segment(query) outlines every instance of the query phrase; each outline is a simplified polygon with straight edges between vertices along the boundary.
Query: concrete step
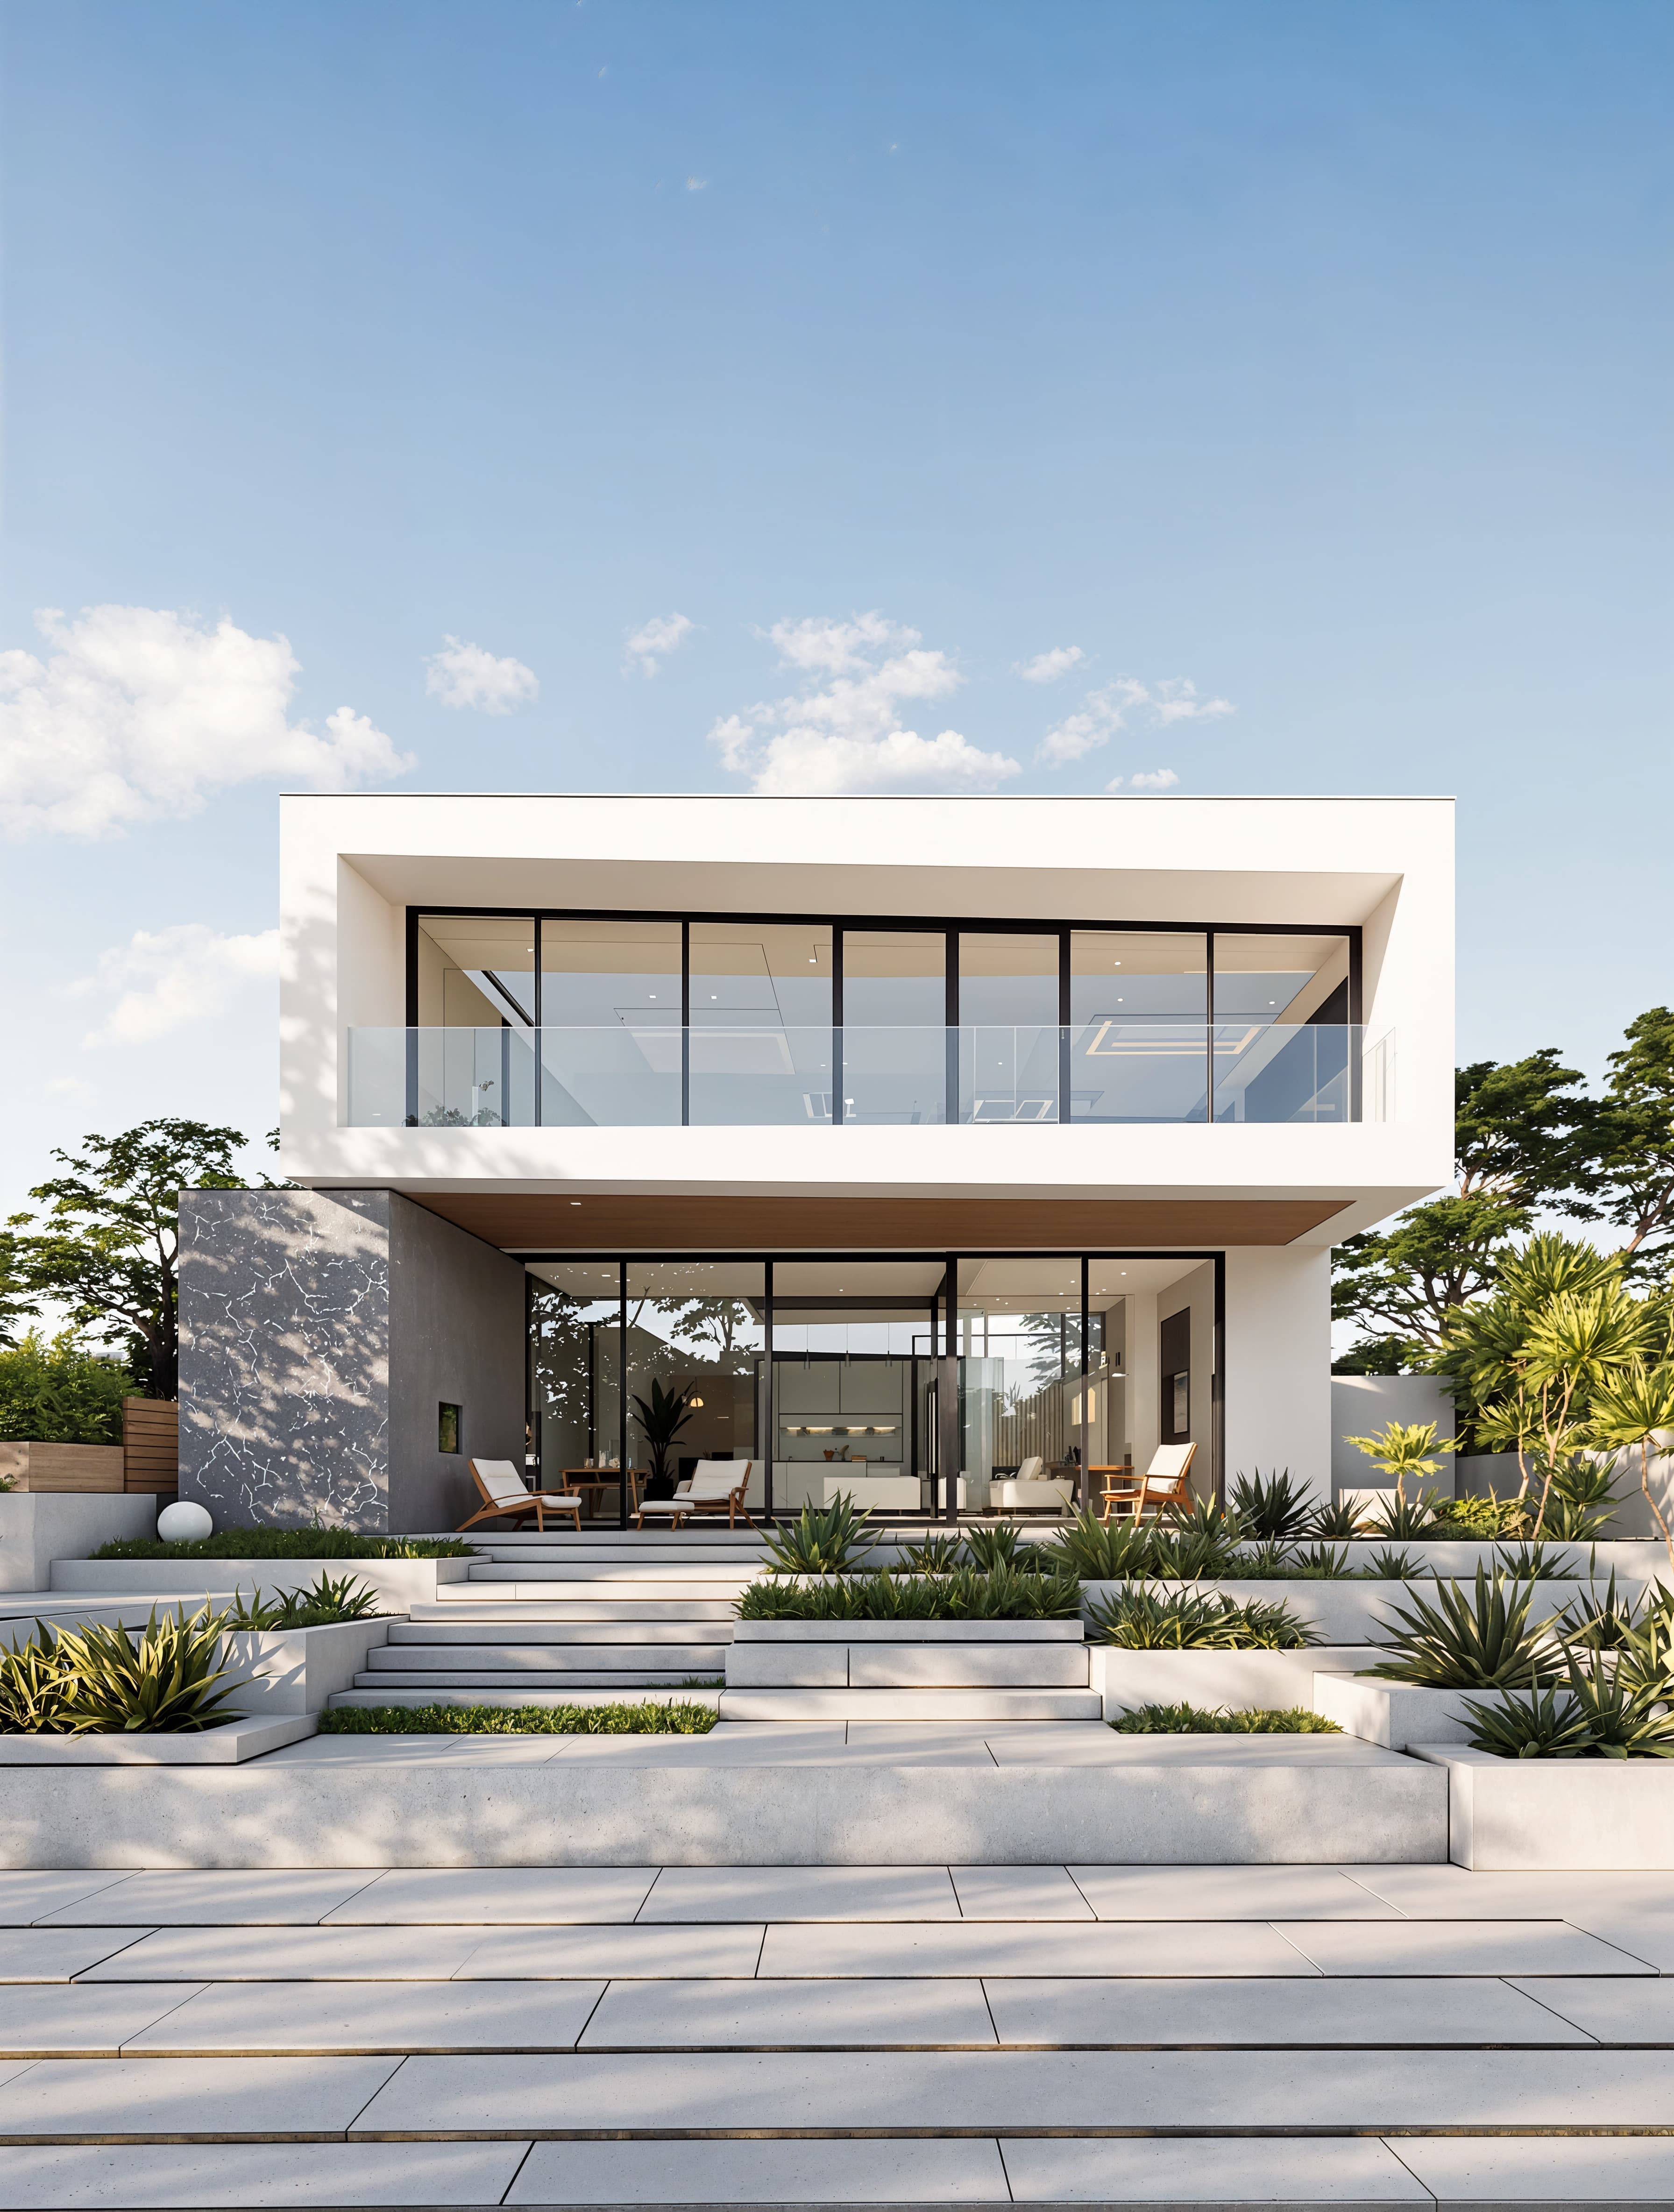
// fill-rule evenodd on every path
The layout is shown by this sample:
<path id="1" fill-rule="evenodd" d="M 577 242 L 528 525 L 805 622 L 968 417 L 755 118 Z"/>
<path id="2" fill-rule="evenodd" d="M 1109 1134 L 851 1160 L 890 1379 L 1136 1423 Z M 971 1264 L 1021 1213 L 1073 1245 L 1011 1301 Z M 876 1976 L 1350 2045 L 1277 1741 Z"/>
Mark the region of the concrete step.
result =
<path id="1" fill-rule="evenodd" d="M 848 1688 L 874 1690 L 945 1688 L 1087 1689 L 1091 1686 L 1087 1646 L 1075 1644 L 917 1644 L 844 1645 L 840 1644 L 770 1644 L 735 1641 L 725 1649 L 728 1687 Z"/>
<path id="2" fill-rule="evenodd" d="M 728 1689 L 722 1692 L 720 1711 L 723 1720 L 756 1722 L 851 1721 L 1088 1721 L 1102 1717 L 1102 1697 L 1090 1689 L 993 1687 L 896 1689 L 805 1688 Z"/>
<path id="3" fill-rule="evenodd" d="M 369 1671 L 399 1673 L 413 1670 L 435 1674 L 457 1668 L 472 1672 L 492 1670 L 511 1673 L 528 1671 L 565 1672 L 578 1668 L 600 1672 L 623 1667 L 680 1672 L 721 1673 L 728 1647 L 713 1644 L 530 1645 L 492 1643 L 466 1644 L 402 1644 L 373 1648 L 366 1656 Z"/>
<path id="4" fill-rule="evenodd" d="M 510 1703 L 522 1702 L 522 1692 L 555 1692 L 581 1687 L 678 1686 L 690 1676 L 700 1676 L 719 1687 L 719 1669 L 712 1667 L 680 1667 L 656 1668 L 592 1668 L 574 1670 L 501 1668 L 376 1671 L 356 1673 L 353 1686 L 359 1691 L 448 1690 L 464 1692 L 489 1688 L 507 1693 Z"/>
<path id="5" fill-rule="evenodd" d="M 581 1563 L 489 1562 L 472 1565 L 466 1586 L 476 1589 L 486 1584 L 510 1583 L 527 1586 L 594 1588 L 607 1591 L 621 1587 L 622 1594 L 673 1598 L 688 1595 L 712 1596 L 738 1594 L 759 1577 L 730 1566 L 663 1566 L 649 1571 L 637 1565 L 608 1562 L 596 1567 Z"/>
<path id="6" fill-rule="evenodd" d="M 417 1601 L 409 1610 L 415 1621 L 449 1617 L 466 1620 L 542 1620 L 585 1622 L 668 1620 L 732 1623 L 737 1616 L 731 1600 L 683 1597 L 677 1599 L 599 1597 L 583 1590 L 573 1596 L 554 1596 L 549 1588 L 530 1586 L 533 1595 L 522 1596 L 522 1585 L 509 1585 L 491 1601 L 467 1584 L 442 1584 L 438 1601 Z"/>
<path id="7" fill-rule="evenodd" d="M 593 1706 L 655 1701 L 697 1704 L 713 1709 L 721 1692 L 715 1688 L 690 1688 L 666 1682 L 631 1683 L 613 1677 L 611 1682 L 594 1685 L 576 1682 L 560 1688 L 507 1688 L 494 1686 L 428 1686 L 403 1683 L 399 1686 L 356 1685 L 352 1690 L 334 1693 L 330 1702 L 332 1708 L 350 1707 L 489 1705 L 496 1707 L 583 1705 Z"/>
<path id="8" fill-rule="evenodd" d="M 638 1622 L 533 1619 L 513 1608 L 502 1607 L 491 1613 L 472 1612 L 470 1619 L 425 1618 L 391 1623 L 389 1646 L 422 1645 L 429 1647 L 496 1644 L 548 1646 L 586 1645 L 640 1648 L 655 1645 L 705 1644 L 723 1650 L 731 1640 L 727 1620 L 698 1621 L 661 1615 Z M 502 1637 L 494 1631 L 515 1631 Z"/>

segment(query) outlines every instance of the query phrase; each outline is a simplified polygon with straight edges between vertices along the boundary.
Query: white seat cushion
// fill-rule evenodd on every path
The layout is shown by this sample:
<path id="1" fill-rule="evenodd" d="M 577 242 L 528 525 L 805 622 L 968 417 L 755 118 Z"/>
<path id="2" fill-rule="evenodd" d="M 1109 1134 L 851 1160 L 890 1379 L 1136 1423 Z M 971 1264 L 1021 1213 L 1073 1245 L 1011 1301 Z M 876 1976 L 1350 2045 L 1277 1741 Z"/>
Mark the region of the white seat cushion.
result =
<path id="1" fill-rule="evenodd" d="M 469 1463 L 495 1504 L 508 1504 L 529 1494 L 527 1483 L 510 1460 L 474 1459 Z"/>
<path id="2" fill-rule="evenodd" d="M 752 1463 L 747 1462 L 700 1461 L 694 1471 L 686 1495 L 693 1501 L 710 1502 L 726 1499 L 748 1479 Z"/>

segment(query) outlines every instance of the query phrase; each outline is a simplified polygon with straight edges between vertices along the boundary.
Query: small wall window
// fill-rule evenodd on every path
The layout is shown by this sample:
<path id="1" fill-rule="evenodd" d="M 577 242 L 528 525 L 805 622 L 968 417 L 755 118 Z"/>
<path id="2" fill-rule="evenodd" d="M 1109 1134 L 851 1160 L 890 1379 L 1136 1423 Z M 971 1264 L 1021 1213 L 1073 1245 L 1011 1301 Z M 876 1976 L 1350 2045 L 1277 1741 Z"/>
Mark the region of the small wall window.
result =
<path id="1" fill-rule="evenodd" d="M 461 1408 L 459 1405 L 442 1402 L 438 1405 L 437 1449 L 441 1454 L 457 1455 L 460 1452 Z"/>

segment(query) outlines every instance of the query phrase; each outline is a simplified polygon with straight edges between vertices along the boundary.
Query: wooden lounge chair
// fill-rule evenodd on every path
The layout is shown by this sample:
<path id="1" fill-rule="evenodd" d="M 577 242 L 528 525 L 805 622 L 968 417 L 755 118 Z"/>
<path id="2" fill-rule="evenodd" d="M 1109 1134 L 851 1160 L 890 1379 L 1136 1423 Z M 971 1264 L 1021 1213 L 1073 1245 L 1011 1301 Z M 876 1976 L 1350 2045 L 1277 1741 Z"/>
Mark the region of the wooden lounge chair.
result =
<path id="1" fill-rule="evenodd" d="M 1160 1446 L 1143 1478 L 1136 1481 L 1129 1479 L 1105 1486 L 1101 1519 L 1107 1523 L 1114 1512 L 1120 1517 L 1144 1518 L 1147 1511 L 1160 1518 L 1166 1515 L 1183 1515 L 1190 1511 L 1193 1501 L 1189 1481 L 1189 1471 L 1196 1449 L 1196 1443 Z"/>
<path id="2" fill-rule="evenodd" d="M 484 1502 L 482 1508 L 460 1525 L 460 1533 L 484 1520 L 534 1513 L 537 1530 L 544 1534 L 545 1511 L 570 1514 L 579 1534 L 581 1499 L 578 1495 L 531 1492 L 511 1460 L 472 1459 L 467 1465 Z"/>
<path id="3" fill-rule="evenodd" d="M 690 1480 L 680 1486 L 673 1499 L 641 1503 L 636 1525 L 643 1529 L 648 1517 L 667 1521 L 676 1528 L 689 1518 L 703 1514 L 727 1512 L 729 1528 L 734 1528 L 740 1514 L 752 1528 L 757 1527 L 745 1506 L 745 1495 L 753 1462 L 699 1460 Z"/>

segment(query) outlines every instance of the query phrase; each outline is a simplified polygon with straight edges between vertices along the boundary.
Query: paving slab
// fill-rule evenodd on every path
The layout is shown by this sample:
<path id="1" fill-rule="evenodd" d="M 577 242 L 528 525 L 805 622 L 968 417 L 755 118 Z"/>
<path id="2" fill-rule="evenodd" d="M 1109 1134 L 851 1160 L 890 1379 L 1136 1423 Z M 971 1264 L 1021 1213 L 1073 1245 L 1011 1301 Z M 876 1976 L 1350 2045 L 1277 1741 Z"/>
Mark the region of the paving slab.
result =
<path id="1" fill-rule="evenodd" d="M 1060 1866 L 953 1867 L 950 1873 L 964 1918 L 986 1920 L 1037 1919 L 1062 1921 L 1090 1920 L 1095 1917 L 1088 1899 L 1065 1869 Z"/>
<path id="2" fill-rule="evenodd" d="M 194 1985 L 173 1984 L 117 1987 L 63 1983 L 10 1987 L 0 2008 L 0 2054 L 117 2056 L 126 2040 L 157 2021 L 195 1994 Z"/>
<path id="3" fill-rule="evenodd" d="M 1393 1920 L 1401 1917 L 1397 1909 L 1328 1867 L 1302 1865 L 1105 1866 L 1075 1865 L 1068 1869 L 1100 1920 L 1268 1920 L 1272 1918 Z"/>
<path id="4" fill-rule="evenodd" d="M 1004 2134 L 1044 2129 L 1274 2132 L 1292 2130 L 1384 2131 L 1409 2128 L 1674 2129 L 1674 2073 L 1665 2053 L 1567 2047 L 1559 2051 L 823 2051 L 814 2064 L 805 2052 L 586 2053 L 525 2057 L 409 2058 L 355 2123 L 354 2133 L 457 2130 L 543 2136 L 658 2129 L 664 2130 L 918 2130 L 930 2113 L 940 2130 Z M 0 2087 L 0 2121 L 15 2087 Z"/>
<path id="5" fill-rule="evenodd" d="M 1381 1922 L 1275 1921 L 1274 1925 L 1325 1974 L 1373 1975 L 1646 1975 L 1654 1971 L 1641 1960 L 1559 1920 L 1403 1921 Z"/>
<path id="6" fill-rule="evenodd" d="M 1005 2138 L 1000 2146 L 1014 2202 L 1158 2204 L 1428 2204 L 1429 2195 L 1389 2146 L 1377 2140 L 1280 2142 L 1204 2137 L 1161 2141 L 1060 2138 Z"/>
<path id="7" fill-rule="evenodd" d="M 1377 2142 L 1267 2143 L 1242 2136 L 1187 2136 L 1170 2142 L 1119 2142 L 1071 2136 L 1013 2136 L 999 2144 L 1014 2203 L 1178 2203 L 1223 2205 L 1250 2203 L 1333 2203 L 1336 2205 L 1427 2205 L 1431 2199 L 1389 2147 Z"/>
<path id="8" fill-rule="evenodd" d="M 96 1922 L 103 1925 L 309 1925 L 346 1902 L 376 1877 L 376 1870 L 249 1869 L 179 1869 L 142 1871 L 127 1875 L 90 1899 L 67 1905 L 41 1917 L 38 1924 L 64 1926 Z"/>
<path id="9" fill-rule="evenodd" d="M 149 1936 L 81 1976 L 86 1981 L 224 1980 L 268 1981 L 326 1978 L 417 1980 L 447 1980 L 461 1967 L 481 1939 L 478 1929 L 259 1928 L 216 1927 L 167 1929 Z"/>
<path id="10" fill-rule="evenodd" d="M 243 2138 L 342 2135 L 401 2063 L 392 2058 L 308 2056 L 275 2057 L 49 2059 L 37 2061 L 0 2087 L 0 2138 L 69 2140 L 82 2136 L 214 2134 Z M 466 2061 L 423 2060 L 424 2064 L 459 2064 Z"/>
<path id="11" fill-rule="evenodd" d="M 131 2037 L 128 2052 L 181 2055 L 571 2050 L 605 1990 L 604 1981 L 485 1981 L 239 1983 L 216 1985 L 194 1996 Z M 86 1992 L 111 1999 L 119 1991 Z"/>
<path id="12" fill-rule="evenodd" d="M 524 1868 L 398 1869 L 381 1874 L 326 1917 L 326 1924 L 566 1923 L 633 1921 L 657 1875 L 657 1868 Z"/>
<path id="13" fill-rule="evenodd" d="M 995 2029 L 980 1983 L 972 1980 L 879 1979 L 853 1981 L 812 1980 L 735 1981 L 716 1980 L 612 1982 L 587 2024 L 581 2048 L 933 2047 L 995 2045 Z"/>
<path id="14" fill-rule="evenodd" d="M 457 1970 L 460 1979 L 750 1978 L 755 1974 L 764 1930 L 760 1923 L 683 1926 L 622 1924 L 537 1929 L 523 1927 L 471 1932 L 478 1938 L 466 1962 Z"/>
<path id="15" fill-rule="evenodd" d="M 1674 1978 L 1644 1978 L 1614 1975 L 1606 1977 L 1517 1978 L 1507 1984 L 1531 1997 L 1604 2045 L 1674 2046 Z"/>
<path id="16" fill-rule="evenodd" d="M 1403 1755 L 1351 1736 L 1245 1737 L 1217 1735 L 1131 1735 L 1119 1734 L 1101 1722 L 1073 1729 L 1070 1723 L 1027 1736 L 989 1732 L 987 1738 L 997 1764 L 1214 1765 L 1265 1766 L 1377 1765 L 1406 1762 Z"/>
<path id="17" fill-rule="evenodd" d="M 1341 1873 L 1411 1917 L 1424 1918 L 1558 1917 L 1606 1912 L 1674 1919 L 1674 1873 L 1610 1871 L 1532 1873 L 1476 1873 L 1452 1864 L 1344 1865 Z"/>
<path id="18" fill-rule="evenodd" d="M 1497 2045 L 1584 2045 L 1591 2033 L 1539 2002 L 1537 1984 L 1528 1994 L 1490 1977 L 1456 1978 L 1371 1980 L 1322 1978 L 1310 1980 L 1202 1979 L 996 1978 L 983 1984 L 999 2041 L 1006 2045 L 1131 2047 L 1170 2046 L 1264 2049 L 1277 2045 L 1430 2048 Z"/>
<path id="19" fill-rule="evenodd" d="M 329 2207 L 472 2207 L 497 2204 L 528 2149 L 527 2142 L 486 2143 L 154 2144 L 19 2146 L 0 2151 L 0 2212 L 174 2212 L 174 2209 Z"/>
<path id="20" fill-rule="evenodd" d="M 1399 2155 L 1441 2204 L 1626 2204 L 1674 2202 L 1674 2143 L 1666 2137 L 1593 2136 L 1570 2139 L 1549 2135 L 1530 2138 L 1401 2138 Z"/>
<path id="21" fill-rule="evenodd" d="M 1284 1938 L 1261 1923 L 1060 1923 L 1019 1919 L 1010 1921 L 906 1923 L 770 1924 L 758 1972 L 763 1977 L 896 1976 L 1306 1977 L 1314 1978 L 1321 1970 Z"/>
<path id="22" fill-rule="evenodd" d="M 126 1878 L 121 1871 L 7 1869 L 0 1872 L 0 1927 L 27 1925 L 45 1916 L 91 1897 Z"/>
<path id="23" fill-rule="evenodd" d="M 130 1927 L 88 1927 L 72 1929 L 0 1929 L 0 1983 L 65 1982 L 135 1945 L 149 1930 Z"/>
<path id="24" fill-rule="evenodd" d="M 1007 2203 L 1011 2197 L 997 2145 L 990 2139 L 944 2140 L 757 2140 L 536 2143 L 505 2201 L 509 2205 L 602 2205 L 867 2203 Z"/>
<path id="25" fill-rule="evenodd" d="M 410 1735 L 318 1735 L 263 1755 L 259 1767 L 265 1774 L 282 1766 L 360 1767 L 376 1771 L 418 1765 L 426 1767 L 445 1759 L 481 1765 L 498 1757 L 517 1763 L 541 1763 L 555 1756 L 566 1740 L 557 1736 L 490 1736 L 466 1737 L 417 1733 Z"/>
<path id="26" fill-rule="evenodd" d="M 639 1915 L 642 1922 L 741 1920 L 770 1921 L 958 1921 L 959 1905 L 947 1867 L 694 1866 L 664 1868 Z"/>

